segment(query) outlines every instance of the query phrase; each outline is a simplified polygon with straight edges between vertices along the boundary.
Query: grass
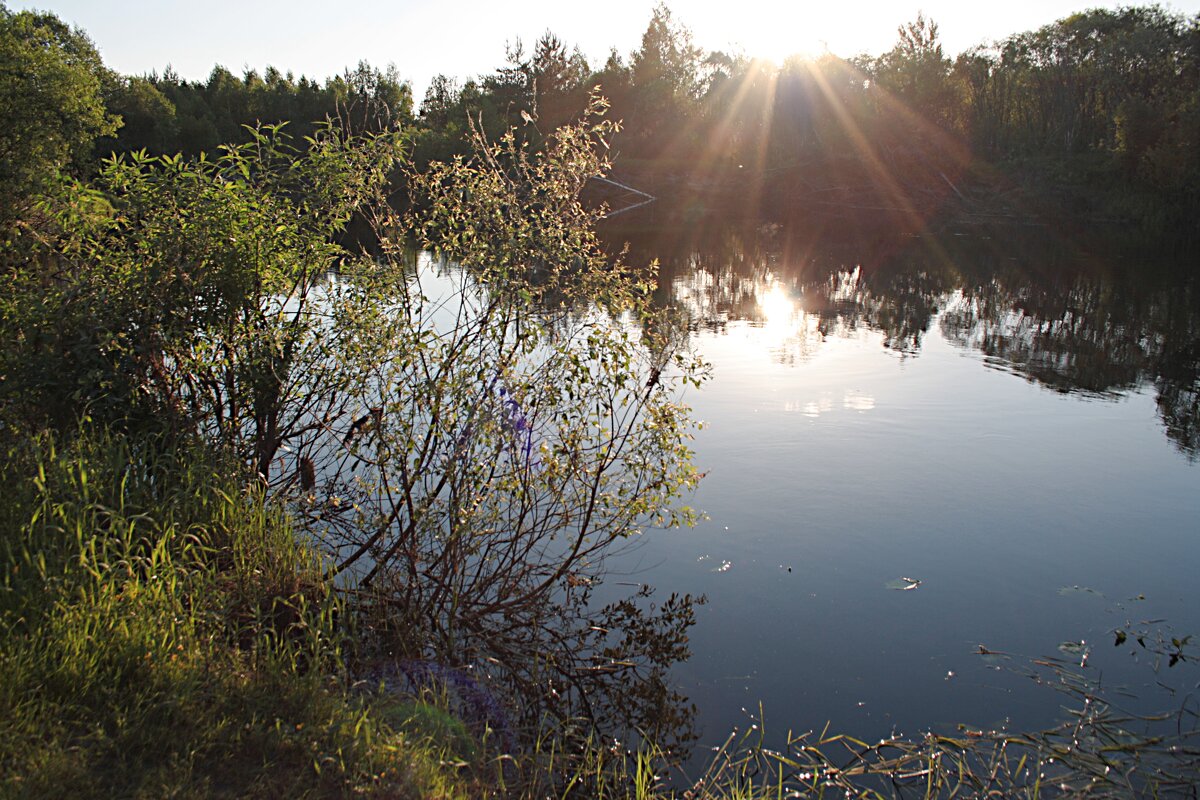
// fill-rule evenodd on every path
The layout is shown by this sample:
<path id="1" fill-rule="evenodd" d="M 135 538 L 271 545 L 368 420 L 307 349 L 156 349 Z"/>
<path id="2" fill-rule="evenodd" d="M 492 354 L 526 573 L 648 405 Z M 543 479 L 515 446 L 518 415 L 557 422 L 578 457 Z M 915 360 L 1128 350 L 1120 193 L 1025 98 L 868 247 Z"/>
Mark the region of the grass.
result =
<path id="1" fill-rule="evenodd" d="M 692 781 L 675 774 L 669 782 L 662 755 L 650 749 L 626 754 L 596 743 L 575 754 L 539 751 L 534 774 L 526 778 L 524 797 L 582 797 L 612 800 L 775 800 L 807 798 L 855 798 L 859 800 L 958 798 L 1088 798 L 1195 797 L 1200 779 L 1200 714 L 1190 696 L 1172 713 L 1146 716 L 1124 715 L 1104 701 L 1096 686 L 1079 682 L 1079 675 L 1062 664 L 1043 661 L 1038 667 L 1076 702 L 1066 721 L 1054 729 L 1031 733 L 962 729 L 955 735 L 928 734 L 916 739 L 893 738 L 871 743 L 828 731 L 789 734 L 781 749 L 771 749 L 760 726 L 729 736 L 714 752 L 704 773 Z"/>
<path id="2" fill-rule="evenodd" d="M 466 796 L 463 779 L 441 763 L 444 749 L 434 736 L 416 735 L 344 687 L 337 598 L 326 588 L 314 559 L 297 541 L 284 515 L 238 485 L 234 472 L 197 449 L 167 456 L 106 436 L 86 436 L 64 449 L 42 439 L 11 452 L 3 469 L 0 560 L 0 797 L 287 797 L 356 795 L 417 798 Z"/>

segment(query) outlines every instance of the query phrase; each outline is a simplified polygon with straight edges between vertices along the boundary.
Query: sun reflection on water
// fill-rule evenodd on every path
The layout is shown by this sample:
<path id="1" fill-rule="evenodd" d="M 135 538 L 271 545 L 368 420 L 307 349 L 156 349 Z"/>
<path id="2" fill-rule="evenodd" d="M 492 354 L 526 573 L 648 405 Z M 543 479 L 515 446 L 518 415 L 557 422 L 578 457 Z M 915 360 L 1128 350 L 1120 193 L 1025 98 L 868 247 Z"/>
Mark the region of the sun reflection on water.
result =
<path id="1" fill-rule="evenodd" d="M 759 329 L 758 346 L 766 348 L 775 362 L 796 364 L 814 357 L 825 338 L 820 327 L 821 316 L 803 309 L 803 291 L 787 285 L 769 273 L 763 280 L 754 286 L 756 312 L 750 324 Z"/>
<path id="2" fill-rule="evenodd" d="M 790 400 L 783 403 L 783 411 L 791 413 L 798 413 L 811 418 L 816 418 L 840 408 L 849 411 L 864 412 L 873 410 L 876 406 L 876 400 L 874 396 L 855 390 L 846 390 L 839 404 L 835 399 L 835 395 L 830 392 L 822 392 L 818 398 L 805 401 L 796 401 Z"/>
<path id="3" fill-rule="evenodd" d="M 820 313 L 804 309 L 804 289 L 768 271 L 755 276 L 741 276 L 731 271 L 715 274 L 703 269 L 697 269 L 691 274 L 674 279 L 672 291 L 674 300 L 688 310 L 694 327 L 719 334 L 732 334 L 739 326 L 755 329 L 753 337 L 744 341 L 758 352 L 766 351 L 778 363 L 793 364 L 805 361 L 815 356 L 824 339 Z"/>
<path id="4" fill-rule="evenodd" d="M 792 327 L 798 312 L 797 304 L 792 298 L 787 290 L 779 283 L 778 279 L 770 278 L 765 290 L 759 294 L 757 300 L 759 309 L 761 313 L 761 323 L 765 328 L 773 330 L 784 330 Z"/>

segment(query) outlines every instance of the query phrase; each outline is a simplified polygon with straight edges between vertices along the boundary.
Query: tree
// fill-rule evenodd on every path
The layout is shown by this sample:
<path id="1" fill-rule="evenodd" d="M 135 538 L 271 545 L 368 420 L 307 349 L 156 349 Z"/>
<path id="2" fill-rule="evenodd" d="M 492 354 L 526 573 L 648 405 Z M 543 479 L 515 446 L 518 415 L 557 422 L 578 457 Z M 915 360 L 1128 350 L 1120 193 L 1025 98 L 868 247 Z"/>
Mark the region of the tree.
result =
<path id="1" fill-rule="evenodd" d="M 654 7 L 651 19 L 642 37 L 640 48 L 632 54 L 631 65 L 634 85 L 647 94 L 669 99 L 695 98 L 698 90 L 698 74 L 701 52 L 693 43 L 689 29 L 676 24 L 670 10 L 665 4 L 660 3 Z"/>
<path id="2" fill-rule="evenodd" d="M 461 92 L 456 80 L 440 73 L 432 79 L 420 107 L 420 117 L 425 124 L 433 128 L 443 128 L 452 122 L 455 107 L 458 102 Z"/>
<path id="3" fill-rule="evenodd" d="M 102 92 L 106 71 L 94 46 L 81 31 L 73 30 L 51 14 L 28 12 L 13 13 L 0 5 L 0 115 L 4 120 L 0 133 L 0 218 L 19 214 L 24 199 L 41 188 L 60 170 L 81 167 L 90 155 L 94 138 L 113 133 L 119 121 L 105 111 Z"/>
<path id="4" fill-rule="evenodd" d="M 48 260 L 62 268 L 48 275 L 35 261 L 14 264 L 14 291 L 5 314 L 11 345 L 5 404 L 31 427 L 68 428 L 83 414 L 103 425 L 138 434 L 148 430 L 208 439 L 242 459 L 263 481 L 270 481 L 273 457 L 312 424 L 311 415 L 337 388 L 312 389 L 304 398 L 295 382 L 321 375 L 337 382 L 313 362 L 325 358 L 319 315 L 307 313 L 327 274 L 346 255 L 335 242 L 355 208 L 382 190 L 388 168 L 396 161 L 398 142 L 375 136 L 352 148 L 327 129 L 304 157 L 289 148 L 277 129 L 263 129 L 246 145 L 228 147 L 215 158 L 150 157 L 143 154 L 108 161 L 93 184 L 77 183 L 47 201 L 60 230 L 48 238 Z M 281 308 L 280 298 L 298 297 L 299 308 Z"/>
<path id="5" fill-rule="evenodd" d="M 98 152 L 105 155 L 112 152 L 130 152 L 143 149 L 156 154 L 178 151 L 179 129 L 175 106 L 157 87 L 152 79 L 140 77 L 118 78 L 106 93 L 106 105 L 109 111 L 118 115 L 121 121 L 121 127 L 114 136 L 100 139 L 96 146 Z"/>
<path id="6" fill-rule="evenodd" d="M 588 97 L 583 85 L 590 73 L 586 60 L 577 47 L 570 55 L 561 40 L 550 31 L 546 31 L 536 43 L 530 68 L 534 90 L 535 114 L 542 131 L 550 132 L 569 122 L 581 112 Z"/>
<path id="7" fill-rule="evenodd" d="M 414 229 L 419 240 L 458 266 L 395 307 L 407 337 L 374 372 L 379 392 L 363 412 L 361 429 L 342 446 L 313 454 L 317 474 L 344 476 L 323 486 L 306 507 L 326 539 L 353 545 L 338 567 L 382 593 L 397 651 L 421 656 L 429 647 L 452 663 L 480 663 L 519 690 L 531 722 L 543 714 L 631 720 L 648 733 L 668 733 L 687 706 L 665 687 L 665 665 L 685 655 L 692 600 L 683 596 L 648 609 L 642 597 L 596 610 L 587 607 L 592 588 L 602 578 L 605 553 L 644 525 L 686 524 L 691 514 L 672 502 L 697 480 L 686 446 L 686 413 L 675 395 L 680 384 L 699 380 L 701 365 L 683 350 L 668 320 L 650 310 L 651 288 L 640 274 L 606 256 L 592 230 L 598 215 L 577 201 L 584 184 L 608 166 L 598 154 L 616 126 L 593 118 L 558 130 L 536 158 L 513 132 L 493 146 L 476 134 L 474 157 L 436 165 L 412 179 L 423 210 Z"/>
<path id="8" fill-rule="evenodd" d="M 661 3 L 655 7 L 650 21 L 642 37 L 640 48 L 631 55 L 630 72 L 632 88 L 631 130 L 645 139 L 658 141 L 665 126 L 683 121 L 692 111 L 700 92 L 699 75 L 702 52 L 693 43 L 689 29 L 676 24 L 668 7 Z"/>
<path id="9" fill-rule="evenodd" d="M 395 65 L 389 65 L 384 71 L 372 66 L 363 60 L 352 70 L 348 69 L 340 77 L 330 81 L 327 88 L 332 91 L 336 105 L 336 114 L 343 119 L 344 124 L 362 131 L 378 132 L 397 128 L 411 123 L 413 112 L 412 92 L 409 84 L 401 80 Z"/>
<path id="10" fill-rule="evenodd" d="M 950 78 L 952 63 L 943 53 L 937 24 L 920 13 L 915 20 L 898 28 L 898 42 L 891 50 L 875 61 L 872 73 L 879 86 L 894 94 L 907 108 L 923 121 L 944 128 L 952 127 L 957 109 L 956 94 Z"/>

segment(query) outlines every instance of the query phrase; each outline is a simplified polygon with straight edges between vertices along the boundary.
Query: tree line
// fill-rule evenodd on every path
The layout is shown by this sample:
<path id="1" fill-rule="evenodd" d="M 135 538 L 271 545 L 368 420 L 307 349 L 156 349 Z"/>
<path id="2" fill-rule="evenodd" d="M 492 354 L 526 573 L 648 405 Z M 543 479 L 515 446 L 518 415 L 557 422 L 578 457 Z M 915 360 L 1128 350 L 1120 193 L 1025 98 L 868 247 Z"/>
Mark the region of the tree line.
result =
<path id="1" fill-rule="evenodd" d="M 246 126 L 287 122 L 296 137 L 310 136 L 317 121 L 333 118 L 362 130 L 404 129 L 411 142 L 413 161 L 419 165 L 466 153 L 471 125 L 495 135 L 511 128 L 536 148 L 555 129 L 577 118 L 597 85 L 623 128 L 612 144 L 616 173 L 664 199 L 685 199 L 702 210 L 735 204 L 753 215 L 838 214 L 852 208 L 918 224 L 944 211 L 1019 215 L 1049 208 L 1095 218 L 1133 219 L 1163 227 L 1191 219 L 1200 207 L 1200 19 L 1152 6 L 1088 10 L 950 57 L 941 44 L 938 25 L 922 15 L 899 29 L 895 46 L 881 55 L 793 57 L 779 65 L 738 54 L 702 50 L 664 4 L 655 8 L 637 49 L 625 56 L 614 49 L 600 65 L 547 30 L 528 51 L 520 41 L 508 45 L 506 62 L 492 73 L 461 81 L 441 74 L 432 80 L 419 106 L 394 66 L 382 69 L 363 62 L 324 82 L 270 68 L 236 75 L 217 65 L 205 81 L 186 81 L 169 68 L 160 74 L 120 76 L 105 68 L 85 35 L 50 16 L 5 14 L 6 35 L 34 19 L 75 55 L 81 76 L 62 112 L 89 131 L 71 156 L 132 152 L 199 154 L 244 139 Z M 5 107 L 17 102 L 19 91 L 8 87 Z"/>

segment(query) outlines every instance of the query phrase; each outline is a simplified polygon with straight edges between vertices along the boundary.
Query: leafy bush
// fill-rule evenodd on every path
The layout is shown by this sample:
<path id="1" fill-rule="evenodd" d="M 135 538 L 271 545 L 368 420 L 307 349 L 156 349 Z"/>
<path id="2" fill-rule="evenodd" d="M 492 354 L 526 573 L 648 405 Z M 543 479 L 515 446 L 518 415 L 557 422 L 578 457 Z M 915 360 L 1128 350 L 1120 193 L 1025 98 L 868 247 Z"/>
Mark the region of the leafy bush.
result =
<path id="1" fill-rule="evenodd" d="M 82 415 L 141 440 L 152 435 L 167 449 L 194 439 L 229 454 L 255 477 L 271 502 L 285 505 L 376 635 L 380 653 L 462 667 L 486 665 L 531 725 L 544 715 L 624 720 L 652 734 L 685 725 L 687 706 L 665 686 L 666 666 L 685 655 L 694 599 L 674 596 L 657 606 L 646 595 L 597 610 L 588 605 L 609 550 L 647 525 L 687 525 L 693 514 L 677 502 L 698 480 L 687 445 L 690 425 L 679 389 L 702 380 L 704 366 L 685 351 L 672 320 L 650 308 L 653 270 L 634 270 L 603 252 L 592 229 L 602 210 L 585 208 L 578 199 L 585 182 L 608 167 L 601 154 L 614 128 L 597 97 L 582 122 L 559 130 L 542 153 L 531 154 L 511 135 L 494 145 L 477 136 L 474 155 L 409 176 L 421 214 L 406 220 L 386 201 L 387 176 L 401 158 L 401 139 L 391 134 L 352 138 L 330 127 L 296 151 L 278 128 L 260 129 L 249 143 L 197 161 L 139 156 L 109 161 L 94 184 L 70 186 L 46 204 L 58 226 L 35 257 L 10 255 L 14 289 L 0 308 L 6 339 L 0 413 L 16 429 L 70 430 Z M 415 267 L 406 233 L 447 261 Z M 367 246 L 347 243 L 349 221 L 374 232 Z"/>

